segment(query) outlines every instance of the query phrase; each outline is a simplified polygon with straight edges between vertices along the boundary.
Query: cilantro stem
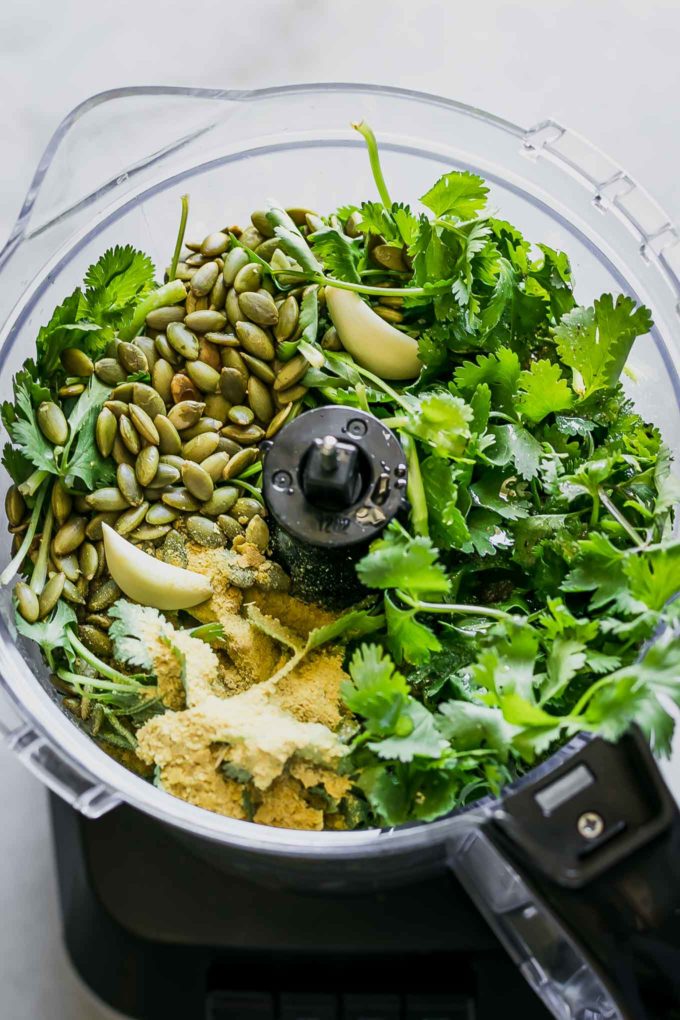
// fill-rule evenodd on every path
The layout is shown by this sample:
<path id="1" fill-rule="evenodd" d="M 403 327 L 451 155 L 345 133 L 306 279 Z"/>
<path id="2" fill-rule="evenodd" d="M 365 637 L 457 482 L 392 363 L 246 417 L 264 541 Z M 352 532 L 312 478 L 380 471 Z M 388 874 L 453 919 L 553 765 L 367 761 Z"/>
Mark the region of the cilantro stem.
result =
<path id="1" fill-rule="evenodd" d="M 129 323 L 120 328 L 118 336 L 121 340 L 128 341 L 133 339 L 144 325 L 148 313 L 158 308 L 176 304 L 186 298 L 186 289 L 184 283 L 178 280 L 171 280 L 142 299 L 135 308 L 131 319 Z"/>
<path id="2" fill-rule="evenodd" d="M 177 237 L 172 259 L 168 274 L 170 281 L 174 281 L 176 277 L 178 263 L 186 229 L 189 207 L 189 196 L 186 194 L 181 197 L 181 214 Z"/>
<path id="3" fill-rule="evenodd" d="M 410 415 L 411 409 L 409 406 L 391 386 L 378 376 L 353 361 L 352 366 L 358 373 L 371 381 L 380 390 L 384 392 Z"/>
<path id="4" fill-rule="evenodd" d="M 319 275 L 313 281 L 323 285 L 351 291 L 370 296 L 385 296 L 385 288 L 374 286 L 368 286 L 361 283 L 355 283 Z M 433 284 L 427 288 L 419 287 L 411 287 L 389 288 L 389 297 L 420 297 L 431 296 L 439 292 L 444 292 L 450 289 L 450 283 L 442 280 L 441 284 Z"/>
<path id="5" fill-rule="evenodd" d="M 113 712 L 107 711 L 105 713 L 108 721 L 113 728 L 117 731 L 120 736 L 128 742 L 128 746 L 133 750 L 137 748 L 137 742 L 135 737 L 120 721 Z"/>
<path id="6" fill-rule="evenodd" d="M 570 717 L 577 717 L 584 709 L 597 691 L 601 689 L 611 682 L 612 674 L 601 678 L 590 686 L 572 709 L 570 713 Z"/>
<path id="7" fill-rule="evenodd" d="M 372 173 L 382 202 L 386 209 L 391 209 L 392 203 L 383 174 L 382 170 L 377 142 L 374 132 L 371 128 L 365 121 L 352 123 L 353 129 L 359 132 L 363 137 L 366 143 Z"/>
<path id="8" fill-rule="evenodd" d="M 634 528 L 609 497 L 602 487 L 598 487 L 598 494 L 601 502 L 608 512 L 620 525 L 638 547 L 642 547 L 646 545 Z"/>
<path id="9" fill-rule="evenodd" d="M 591 510 L 590 523 L 591 528 L 594 528 L 597 524 L 599 519 L 600 501 L 600 491 L 599 489 L 592 493 L 593 505 Z"/>
<path id="10" fill-rule="evenodd" d="M 36 469 L 24 482 L 19 485 L 19 492 L 25 497 L 30 497 L 34 495 L 44 480 L 49 474 L 47 470 Z"/>
<path id="11" fill-rule="evenodd" d="M 516 623 L 524 621 L 514 615 L 492 607 L 452 603 L 435 603 L 423 601 L 412 597 L 402 590 L 398 589 L 396 593 L 400 599 L 412 608 L 421 611 L 433 613 L 447 613 L 480 616 Z"/>
<path id="12" fill-rule="evenodd" d="M 238 486 L 251 493 L 259 502 L 263 502 L 263 498 L 260 490 L 246 481 L 242 478 L 233 478 L 229 480 L 229 484 Z"/>
<path id="13" fill-rule="evenodd" d="M 135 690 L 140 689 L 144 690 L 146 686 L 108 665 L 100 659 L 84 645 L 76 635 L 72 629 L 68 630 L 68 639 L 74 652 L 84 661 L 94 668 L 106 678 L 116 683 L 125 685 L 129 691 L 134 686 Z"/>
<path id="14" fill-rule="evenodd" d="M 21 566 L 26 555 L 31 545 L 37 529 L 43 504 L 48 486 L 44 486 L 38 493 L 37 499 L 31 515 L 30 521 L 22 542 L 17 552 L 0 576 L 0 586 L 5 586 L 11 581 Z"/>
<path id="15" fill-rule="evenodd" d="M 56 670 L 58 677 L 68 683 L 82 686 L 93 687 L 108 691 L 112 691 L 125 693 L 144 694 L 150 693 L 155 695 L 157 691 L 156 687 L 146 686 L 134 681 L 126 684 L 107 681 L 99 678 L 95 678 L 63 669 Z"/>
<path id="16" fill-rule="evenodd" d="M 54 520 L 52 506 L 48 506 L 43 526 L 43 530 L 38 553 L 31 577 L 30 582 L 30 587 L 36 595 L 40 595 L 45 585 L 47 574 L 49 555 Z"/>
<path id="17" fill-rule="evenodd" d="M 428 509 L 417 450 L 414 439 L 406 432 L 402 431 L 399 438 L 406 457 L 408 471 L 407 476 L 407 495 L 411 505 L 411 511 L 410 518 L 415 534 L 429 537 L 428 516 Z"/>

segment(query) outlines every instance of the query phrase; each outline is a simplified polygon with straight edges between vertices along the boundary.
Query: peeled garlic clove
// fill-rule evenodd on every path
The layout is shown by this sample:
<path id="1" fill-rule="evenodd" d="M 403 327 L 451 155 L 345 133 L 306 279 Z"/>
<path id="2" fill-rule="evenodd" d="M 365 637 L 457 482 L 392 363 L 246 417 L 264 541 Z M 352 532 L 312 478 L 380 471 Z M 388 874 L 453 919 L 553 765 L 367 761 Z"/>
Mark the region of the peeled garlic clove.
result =
<path id="1" fill-rule="evenodd" d="M 106 523 L 102 527 L 107 566 L 114 581 L 127 596 L 140 604 L 163 610 L 176 610 L 190 608 L 210 598 L 212 593 L 209 579 L 201 574 L 166 563 L 147 554 L 122 537 Z"/>
<path id="2" fill-rule="evenodd" d="M 325 295 L 329 313 L 344 348 L 354 357 L 358 364 L 382 378 L 396 380 L 415 378 L 420 372 L 421 364 L 418 358 L 418 345 L 416 340 L 400 331 L 377 315 L 358 293 L 326 286 Z"/>

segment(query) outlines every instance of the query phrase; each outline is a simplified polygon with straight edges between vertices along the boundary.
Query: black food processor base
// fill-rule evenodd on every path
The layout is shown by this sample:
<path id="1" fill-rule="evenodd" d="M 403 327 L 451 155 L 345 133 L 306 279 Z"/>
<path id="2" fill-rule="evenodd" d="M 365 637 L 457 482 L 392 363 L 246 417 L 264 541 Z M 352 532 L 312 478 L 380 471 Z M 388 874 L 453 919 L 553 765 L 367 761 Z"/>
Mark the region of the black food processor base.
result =
<path id="1" fill-rule="evenodd" d="M 74 967 L 93 992 L 113 1009 L 136 1020 L 498 1020 L 546 1020 L 549 1016 L 455 880 L 449 875 L 383 893 L 328 897 L 269 890 L 217 871 L 188 852 L 160 825 L 125 806 L 96 821 L 87 821 L 53 795 L 51 808 L 65 940 Z"/>

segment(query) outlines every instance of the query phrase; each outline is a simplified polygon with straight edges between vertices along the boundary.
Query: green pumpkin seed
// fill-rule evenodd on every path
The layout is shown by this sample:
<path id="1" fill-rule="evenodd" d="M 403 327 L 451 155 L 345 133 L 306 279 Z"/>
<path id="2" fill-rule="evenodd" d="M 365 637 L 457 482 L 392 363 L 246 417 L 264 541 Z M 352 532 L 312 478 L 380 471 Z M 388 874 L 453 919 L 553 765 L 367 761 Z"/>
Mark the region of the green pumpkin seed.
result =
<path id="1" fill-rule="evenodd" d="M 221 394 L 225 400 L 230 405 L 239 403 L 245 395 L 248 377 L 246 372 L 245 379 L 242 372 L 235 368 L 227 367 L 223 367 L 220 376 L 220 382 L 219 382 Z"/>
<path id="2" fill-rule="evenodd" d="M 102 527 L 104 523 L 113 526 L 118 516 L 118 511 L 106 511 L 98 513 L 91 518 L 86 528 L 86 535 L 89 540 L 93 542 L 98 542 L 102 540 L 103 536 L 103 532 Z M 129 506 L 124 502 L 125 509 Z"/>
<path id="3" fill-rule="evenodd" d="M 39 618 L 43 619 L 52 612 L 62 594 L 66 578 L 62 572 L 56 574 L 48 580 L 38 600 L 39 604 Z"/>
<path id="4" fill-rule="evenodd" d="M 221 393 L 211 394 L 206 396 L 205 405 L 205 416 L 213 420 L 218 420 L 222 425 L 227 416 L 230 405 L 230 402 L 225 399 Z"/>
<path id="5" fill-rule="evenodd" d="M 361 231 L 360 227 L 363 218 L 361 213 L 357 209 L 350 214 L 345 223 L 344 227 L 344 231 L 349 237 L 354 238 L 361 236 Z"/>
<path id="6" fill-rule="evenodd" d="M 265 424 L 269 422 L 275 413 L 274 404 L 268 388 L 263 382 L 254 375 L 251 375 L 248 384 L 248 398 L 250 406 L 257 419 Z"/>
<path id="7" fill-rule="evenodd" d="M 221 347 L 231 347 L 235 348 L 239 346 L 238 338 L 233 333 L 217 332 L 211 331 L 206 333 L 205 334 L 205 339 L 214 344 Z"/>
<path id="8" fill-rule="evenodd" d="M 161 489 L 169 485 L 173 485 L 179 480 L 181 467 L 176 465 L 165 462 L 160 462 L 156 474 L 153 480 L 154 483 L 153 488 Z M 185 461 L 181 459 L 181 465 Z"/>
<path id="9" fill-rule="evenodd" d="M 260 380 L 268 385 L 272 385 L 276 376 L 271 364 L 243 352 L 241 356 L 244 362 L 253 374 Z"/>
<path id="10" fill-rule="evenodd" d="M 85 541 L 81 546 L 79 552 L 79 568 L 85 578 L 89 581 L 95 578 L 99 563 L 99 559 L 96 548 L 91 542 Z"/>
<path id="11" fill-rule="evenodd" d="M 88 603 L 88 607 L 91 611 L 96 612 L 108 609 L 122 594 L 120 589 L 113 579 L 109 579 L 98 586 L 94 593 L 91 594 Z"/>
<path id="12" fill-rule="evenodd" d="M 199 342 L 195 334 L 188 329 L 183 323 L 172 323 L 167 328 L 166 336 L 169 343 L 175 351 L 187 360 L 192 360 L 197 358 L 199 353 Z"/>
<path id="13" fill-rule="evenodd" d="M 233 505 L 231 509 L 231 514 L 237 521 L 243 525 L 247 524 L 253 517 L 264 514 L 264 506 L 252 497 L 239 497 Z"/>
<path id="14" fill-rule="evenodd" d="M 233 518 L 225 514 L 220 514 L 217 520 L 218 525 L 227 539 L 232 540 L 237 537 L 245 534 L 244 528 Z"/>
<path id="15" fill-rule="evenodd" d="M 132 423 L 139 434 L 147 443 L 154 445 L 158 445 L 160 440 L 159 434 L 153 421 L 147 413 L 147 412 L 132 402 L 129 406 L 129 412 Z"/>
<path id="16" fill-rule="evenodd" d="M 71 513 L 73 502 L 71 495 L 66 489 L 62 481 L 58 478 L 53 485 L 51 496 L 51 506 L 54 517 L 58 525 L 62 524 L 67 520 Z"/>
<path id="17" fill-rule="evenodd" d="M 126 373 L 117 360 L 113 358 L 108 357 L 100 359 L 95 363 L 94 370 L 98 378 L 107 385 L 115 386 L 125 380 Z"/>
<path id="18" fill-rule="evenodd" d="M 221 331 L 226 324 L 228 318 L 220 311 L 210 309 L 194 311 L 185 317 L 184 323 L 187 328 L 198 333 L 206 333 L 210 331 Z"/>
<path id="19" fill-rule="evenodd" d="M 264 361 L 272 361 L 275 355 L 275 349 L 274 344 L 270 337 L 262 328 L 251 322 L 239 321 L 236 325 L 235 329 L 241 345 L 246 352 Z M 223 353 L 232 353 L 228 350 Z"/>
<path id="20" fill-rule="evenodd" d="M 258 263 L 248 263 L 239 270 L 233 282 L 234 289 L 239 296 L 248 291 L 256 291 L 260 288 L 262 280 L 262 270 Z"/>
<path id="21" fill-rule="evenodd" d="M 155 542 L 167 535 L 171 529 L 169 525 L 158 526 L 154 527 L 147 525 L 142 525 L 128 536 L 131 541 L 136 544 L 142 542 Z"/>
<path id="22" fill-rule="evenodd" d="M 271 239 L 274 235 L 274 231 L 267 217 L 267 213 L 263 210 L 256 210 L 251 215 L 251 222 L 254 228 L 265 238 Z"/>
<path id="23" fill-rule="evenodd" d="M 201 467 L 211 478 L 213 482 L 219 481 L 223 476 L 223 472 L 227 465 L 230 459 L 228 454 L 219 450 L 201 462 Z"/>
<path id="24" fill-rule="evenodd" d="M 38 620 L 40 613 L 39 601 L 37 596 L 29 586 L 24 581 L 20 581 L 15 585 L 14 592 L 18 610 L 22 617 L 29 623 L 34 623 Z"/>
<path id="25" fill-rule="evenodd" d="M 168 361 L 163 358 L 158 358 L 152 369 L 151 377 L 153 386 L 160 396 L 165 404 L 169 404 L 172 402 L 171 385 L 175 372 L 174 368 Z"/>
<path id="26" fill-rule="evenodd" d="M 206 257 L 199 251 L 184 259 L 187 266 L 197 268 L 202 265 L 211 260 Z"/>
<path id="27" fill-rule="evenodd" d="M 5 500 L 5 511 L 10 525 L 14 527 L 18 526 L 22 521 L 26 512 L 26 504 L 24 499 L 16 485 L 11 485 L 7 492 Z"/>
<path id="28" fill-rule="evenodd" d="M 52 547 L 56 556 L 65 556 L 79 547 L 86 537 L 86 532 L 87 520 L 83 517 L 71 517 L 58 530 L 53 540 Z"/>
<path id="29" fill-rule="evenodd" d="M 293 405 L 289 403 L 282 408 L 270 421 L 266 431 L 266 438 L 268 439 L 273 437 L 283 426 L 286 422 L 290 414 Z"/>
<path id="30" fill-rule="evenodd" d="M 183 444 L 182 452 L 185 459 L 199 463 L 217 451 L 219 444 L 219 435 L 213 432 L 201 434 Z"/>
<path id="31" fill-rule="evenodd" d="M 228 288 L 232 286 L 239 271 L 249 263 L 249 257 L 243 248 L 235 247 L 228 254 L 224 261 L 223 276 L 224 281 Z"/>
<path id="32" fill-rule="evenodd" d="M 138 454 L 141 448 L 140 438 L 132 423 L 131 419 L 126 414 L 122 414 L 118 422 L 119 435 L 128 451 L 134 456 Z"/>
<path id="33" fill-rule="evenodd" d="M 115 525 L 115 530 L 124 537 L 139 527 L 144 521 L 150 506 L 149 502 L 142 502 L 139 506 L 133 507 L 129 510 L 121 514 Z"/>
<path id="34" fill-rule="evenodd" d="M 295 332 L 298 326 L 299 314 L 299 305 L 295 297 L 289 295 L 278 310 L 279 314 L 277 323 L 274 330 L 274 334 L 277 340 L 281 342 L 289 339 Z"/>
<path id="35" fill-rule="evenodd" d="M 183 321 L 184 315 L 184 310 L 180 304 L 175 306 L 166 306 L 150 311 L 146 317 L 146 323 L 149 328 L 164 331 L 171 322 Z"/>
<path id="36" fill-rule="evenodd" d="M 214 485 L 212 478 L 199 464 L 188 460 L 183 466 L 182 471 L 182 479 L 186 488 L 197 499 L 202 502 L 209 500 L 213 493 Z"/>
<path id="37" fill-rule="evenodd" d="M 253 226 L 248 226 L 241 234 L 239 238 L 240 243 L 247 247 L 252 251 L 255 251 L 263 241 L 263 235 Z"/>
<path id="38" fill-rule="evenodd" d="M 90 511 L 84 494 L 75 494 L 73 497 L 73 506 L 76 512 L 80 514 L 86 514 Z"/>
<path id="39" fill-rule="evenodd" d="M 96 655 L 102 658 L 110 658 L 113 654 L 113 647 L 112 642 L 108 635 L 97 627 L 89 624 L 81 624 L 78 629 L 78 635 L 83 644 L 92 652 Z"/>
<path id="40" fill-rule="evenodd" d="M 224 535 L 216 523 L 204 517 L 198 516 L 189 516 L 186 521 L 187 532 L 192 540 L 201 545 L 210 548 L 218 548 L 224 546 Z"/>
<path id="41" fill-rule="evenodd" d="M 150 386 L 144 383 L 134 383 L 132 394 L 132 402 L 146 412 L 153 422 L 157 414 L 165 414 L 165 404 L 161 396 Z"/>
<path id="42" fill-rule="evenodd" d="M 386 307 L 379 304 L 373 307 L 373 311 L 383 320 L 392 324 L 398 324 L 403 322 L 404 318 L 403 314 L 395 308 Z"/>
<path id="43" fill-rule="evenodd" d="M 157 446 L 149 446 L 140 451 L 135 463 L 135 474 L 140 485 L 144 487 L 151 485 L 156 475 L 159 464 L 159 451 Z"/>
<path id="44" fill-rule="evenodd" d="M 371 255 L 374 261 L 388 269 L 400 272 L 408 271 L 409 268 L 404 259 L 402 248 L 387 244 L 381 244 L 376 246 L 371 250 Z"/>
<path id="45" fill-rule="evenodd" d="M 384 296 L 379 297 L 379 303 L 382 305 L 393 308 L 402 308 L 404 301 L 403 297 L 397 296 L 391 296 L 389 289 L 385 289 Z"/>
<path id="46" fill-rule="evenodd" d="M 77 605 L 85 605 L 86 601 L 85 595 L 83 593 L 77 585 L 66 576 L 62 593 L 62 597 L 68 601 Z"/>
<path id="47" fill-rule="evenodd" d="M 80 570 L 78 558 L 73 552 L 63 556 L 55 555 L 53 545 L 51 550 L 53 562 L 57 572 L 61 572 L 65 574 L 66 578 L 75 584 L 80 576 Z"/>
<path id="48" fill-rule="evenodd" d="M 226 437 L 220 434 L 220 440 L 218 448 L 218 452 L 225 452 L 231 457 L 240 452 L 241 448 L 239 444 L 233 440 Z"/>
<path id="49" fill-rule="evenodd" d="M 37 422 L 42 433 L 48 441 L 55 445 L 63 446 L 67 441 L 69 432 L 67 422 L 62 410 L 56 403 L 49 401 L 42 401 L 37 410 Z"/>
<path id="50" fill-rule="evenodd" d="M 325 332 L 321 340 L 321 347 L 326 350 L 335 351 L 339 351 L 343 349 L 342 344 L 338 335 L 337 331 L 334 326 L 330 326 Z"/>
<path id="51" fill-rule="evenodd" d="M 209 298 L 210 303 L 209 310 L 214 311 L 221 311 L 225 306 L 226 301 L 227 287 L 221 275 L 219 275 L 210 293 Z M 226 315 L 225 320 L 226 323 Z"/>
<path id="52" fill-rule="evenodd" d="M 117 348 L 117 354 L 118 360 L 127 374 L 130 375 L 140 372 L 147 372 L 149 368 L 147 359 L 144 353 L 136 344 L 124 342 L 120 342 Z"/>
<path id="53" fill-rule="evenodd" d="M 141 488 L 135 474 L 134 468 L 127 464 L 122 464 L 117 467 L 116 477 L 118 488 L 129 505 L 134 506 L 138 506 L 142 503 L 143 499 Z"/>
<path id="54" fill-rule="evenodd" d="M 308 390 L 304 385 L 298 384 L 285 389 L 275 392 L 276 402 L 281 406 L 301 400 L 306 394 Z"/>
<path id="55" fill-rule="evenodd" d="M 165 414 L 158 414 L 153 421 L 159 435 L 159 450 L 162 455 L 177 454 L 181 453 L 181 439 L 177 430 L 171 420 Z"/>
<path id="56" fill-rule="evenodd" d="M 175 271 L 175 278 L 181 281 L 186 282 L 190 281 L 195 272 L 195 268 L 188 265 L 186 261 L 182 260 L 177 263 Z"/>
<path id="57" fill-rule="evenodd" d="M 223 486 L 216 489 L 211 498 L 202 506 L 202 513 L 215 517 L 229 512 L 236 502 L 239 496 L 239 490 L 233 486 Z"/>
<path id="58" fill-rule="evenodd" d="M 126 402 L 119 400 L 108 400 L 103 405 L 103 409 L 109 410 L 118 419 L 122 413 L 127 413 L 128 402 Z"/>
<path id="59" fill-rule="evenodd" d="M 162 500 L 164 504 L 174 509 L 189 512 L 194 512 L 199 509 L 200 504 L 189 492 L 186 488 L 173 488 L 162 494 Z"/>
<path id="60" fill-rule="evenodd" d="M 285 210 L 289 216 L 298 227 L 306 226 L 306 216 L 311 213 L 317 215 L 314 210 L 312 210 L 306 207 L 287 207 Z"/>
<path id="61" fill-rule="evenodd" d="M 259 245 L 257 253 L 262 260 L 269 263 L 274 253 L 279 247 L 280 242 L 279 238 L 273 237 L 268 238 Z"/>
<path id="62" fill-rule="evenodd" d="M 258 459 L 258 453 L 253 447 L 241 450 L 230 458 L 223 470 L 222 477 L 225 480 L 237 477 L 248 467 Z"/>
<path id="63" fill-rule="evenodd" d="M 143 353 L 147 360 L 148 370 L 151 372 L 159 357 L 154 340 L 147 336 L 142 335 L 135 338 L 133 342 Z"/>
<path id="64" fill-rule="evenodd" d="M 118 421 L 115 415 L 108 407 L 104 407 L 100 412 L 97 418 L 95 429 L 95 438 L 97 446 L 102 456 L 106 458 L 111 455 L 118 428 Z"/>
<path id="65" fill-rule="evenodd" d="M 177 366 L 181 364 L 182 359 L 180 354 L 172 348 L 165 334 L 159 334 L 155 339 L 156 348 L 159 356 L 173 365 Z M 182 308 L 182 321 L 186 310 Z"/>
<path id="66" fill-rule="evenodd" d="M 76 348 L 66 348 L 61 355 L 61 362 L 68 376 L 89 377 L 94 373 L 94 365 L 92 361 L 86 353 Z"/>
<path id="67" fill-rule="evenodd" d="M 177 519 L 179 515 L 175 510 L 161 503 L 157 503 L 150 507 L 146 515 L 146 522 L 153 527 L 168 525 Z"/>
<path id="68" fill-rule="evenodd" d="M 194 384 L 200 391 L 211 395 L 217 391 L 220 381 L 220 374 L 214 368 L 202 361 L 192 361 L 187 363 L 186 368 L 187 373 Z"/>
<path id="69" fill-rule="evenodd" d="M 112 400 L 125 403 L 126 404 L 130 403 L 133 398 L 134 383 L 128 382 L 124 382 L 113 389 L 111 395 Z M 126 409 L 124 409 L 124 413 L 126 413 Z"/>
<path id="70" fill-rule="evenodd" d="M 191 280 L 190 288 L 195 297 L 202 297 L 209 294 L 217 279 L 219 272 L 219 268 L 216 262 L 210 261 L 199 267 L 196 271 Z"/>
<path id="71" fill-rule="evenodd" d="M 261 516 L 255 515 L 249 521 L 246 527 L 245 534 L 246 541 L 256 546 L 263 554 L 269 543 L 270 535 L 269 528 Z"/>
<path id="72" fill-rule="evenodd" d="M 265 437 L 265 431 L 260 427 L 254 424 L 243 426 L 231 424 L 224 427 L 221 431 L 221 435 L 238 443 L 245 446 L 260 442 Z"/>
<path id="73" fill-rule="evenodd" d="M 200 251 L 202 255 L 212 258 L 223 254 L 229 248 L 230 240 L 229 235 L 221 231 L 217 231 L 210 234 L 204 239 L 200 246 Z"/>
<path id="74" fill-rule="evenodd" d="M 80 396 L 84 391 L 86 387 L 82 384 L 71 384 L 62 386 L 58 390 L 58 394 L 60 398 L 65 399 Z"/>
<path id="75" fill-rule="evenodd" d="M 228 414 L 229 421 L 236 425 L 247 426 L 253 422 L 254 418 L 254 414 L 250 407 L 242 405 L 235 405 L 230 410 Z"/>
<path id="76" fill-rule="evenodd" d="M 189 428 L 196 424 L 202 415 L 206 405 L 202 402 L 191 400 L 184 400 L 174 405 L 169 411 L 167 416 L 172 425 L 179 431 Z"/>
<path id="77" fill-rule="evenodd" d="M 230 324 L 233 328 L 243 317 L 238 299 L 238 295 L 233 287 L 228 291 L 225 303 L 225 311 Z"/>
<path id="78" fill-rule="evenodd" d="M 273 385 L 274 390 L 278 392 L 287 389 L 296 384 L 303 378 L 309 367 L 309 362 L 301 355 L 295 355 L 291 360 L 285 363 L 278 373 L 275 381 Z"/>
<path id="79" fill-rule="evenodd" d="M 112 456 L 116 464 L 126 463 L 134 466 L 135 459 L 134 455 L 130 452 L 123 442 L 119 434 L 117 434 L 114 443 L 112 451 Z"/>
<path id="80" fill-rule="evenodd" d="M 196 424 L 190 428 L 183 431 L 182 437 L 185 442 L 207 432 L 218 432 L 223 425 L 221 420 L 207 416 L 202 416 Z"/>
<path id="81" fill-rule="evenodd" d="M 267 292 L 260 291 L 254 292 L 248 291 L 240 294 L 239 303 L 243 316 L 258 325 L 264 327 L 275 325 L 278 321 L 278 311 L 272 297 Z"/>

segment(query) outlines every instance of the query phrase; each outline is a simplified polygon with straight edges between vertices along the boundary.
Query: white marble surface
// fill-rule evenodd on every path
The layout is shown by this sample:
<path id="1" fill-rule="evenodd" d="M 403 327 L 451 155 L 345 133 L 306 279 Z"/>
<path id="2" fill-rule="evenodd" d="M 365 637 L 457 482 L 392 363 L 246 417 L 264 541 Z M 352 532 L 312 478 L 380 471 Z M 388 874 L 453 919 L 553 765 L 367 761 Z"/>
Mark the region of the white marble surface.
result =
<path id="1" fill-rule="evenodd" d="M 680 30 L 680 5 L 674 0 L 517 0 L 513 2 L 448 0 L 239 0 L 195 0 L 188 5 L 166 0 L 123 0 L 105 5 L 76 0 L 25 0 L 0 5 L 0 79 L 3 85 L 0 131 L 3 172 L 0 193 L 0 239 L 8 232 L 36 162 L 53 129 L 70 108 L 94 92 L 126 84 L 174 84 L 240 88 L 296 81 L 357 80 L 394 84 L 439 93 L 482 107 L 527 126 L 550 116 L 587 135 L 648 187 L 676 220 L 680 220 L 679 130 L 677 41 Z M 45 799 L 41 786 L 4 751 L 0 752 L 0 1014 L 6 1020 L 98 1020 L 111 1015 L 87 999 L 70 971 L 61 944 Z"/>

